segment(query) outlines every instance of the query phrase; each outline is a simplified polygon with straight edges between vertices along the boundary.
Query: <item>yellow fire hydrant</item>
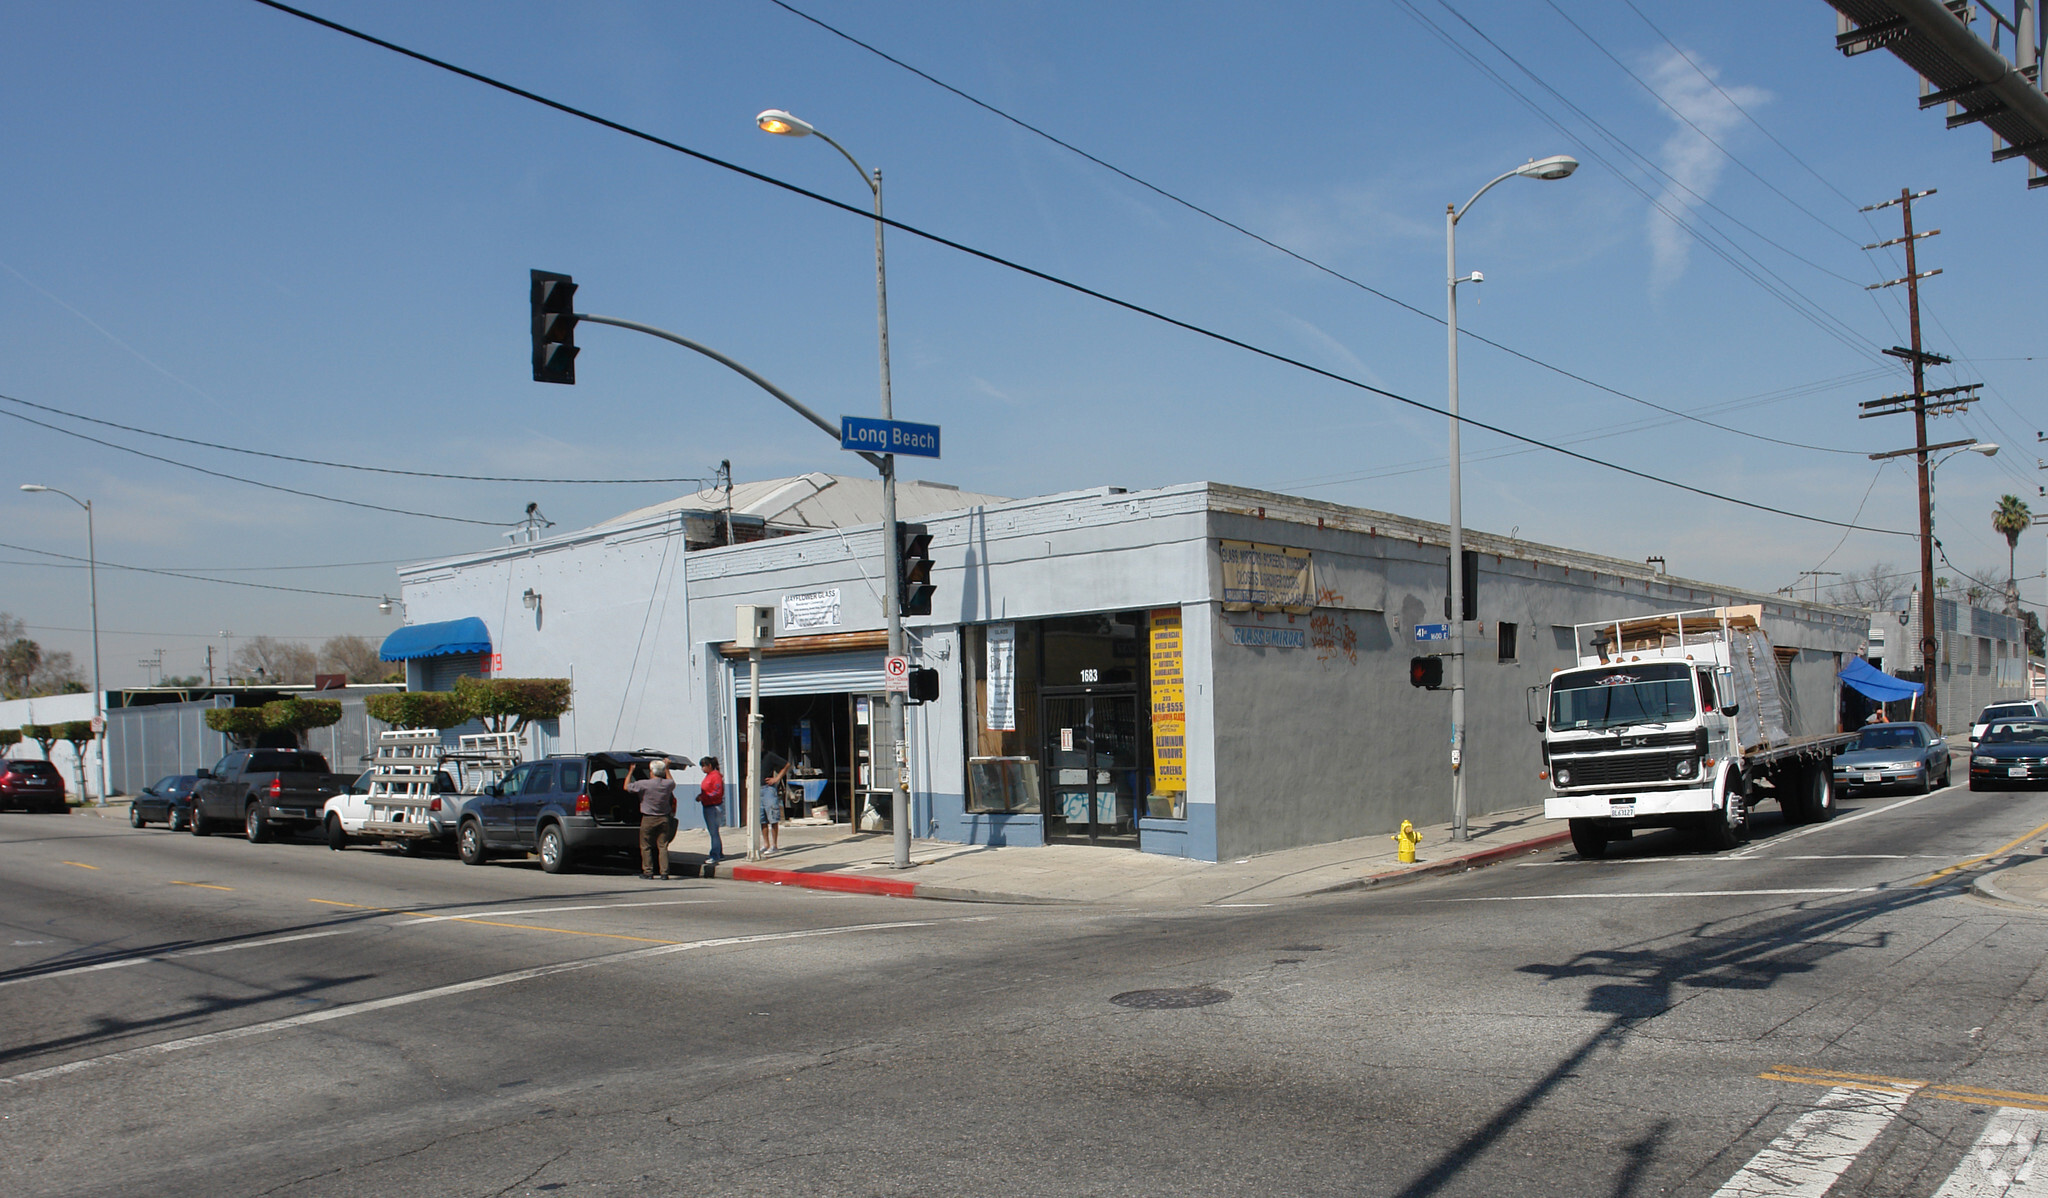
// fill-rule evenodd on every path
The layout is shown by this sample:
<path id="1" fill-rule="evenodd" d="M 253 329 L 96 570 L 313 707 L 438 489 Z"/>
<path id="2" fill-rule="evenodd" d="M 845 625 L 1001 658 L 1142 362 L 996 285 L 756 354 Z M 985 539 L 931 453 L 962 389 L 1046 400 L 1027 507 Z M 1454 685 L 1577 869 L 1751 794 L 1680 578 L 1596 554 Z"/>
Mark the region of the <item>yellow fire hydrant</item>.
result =
<path id="1" fill-rule="evenodd" d="M 1397 834 L 1391 837 L 1398 843 L 1397 859 L 1398 863 L 1412 863 L 1416 861 L 1416 846 L 1421 842 L 1422 837 L 1409 820 L 1404 820 Z"/>

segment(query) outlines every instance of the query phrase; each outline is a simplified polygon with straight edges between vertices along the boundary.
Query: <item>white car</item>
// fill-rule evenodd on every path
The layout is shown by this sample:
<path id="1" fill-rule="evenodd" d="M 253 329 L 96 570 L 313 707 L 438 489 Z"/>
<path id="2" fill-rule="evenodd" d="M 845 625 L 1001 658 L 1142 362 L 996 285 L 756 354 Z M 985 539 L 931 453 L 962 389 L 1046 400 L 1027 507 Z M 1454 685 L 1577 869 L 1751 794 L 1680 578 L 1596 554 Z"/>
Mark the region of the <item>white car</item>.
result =
<path id="1" fill-rule="evenodd" d="M 1978 741 L 1991 721 L 2011 718 L 2048 718 L 2048 703 L 2040 700 L 2028 700 L 1993 704 L 1986 707 L 1972 724 L 1969 735 L 1969 742 L 1974 746 Z"/>
<path id="2" fill-rule="evenodd" d="M 388 838 L 364 835 L 365 827 L 372 815 L 370 792 L 375 769 L 360 774 L 349 790 L 329 797 L 323 805 L 323 824 L 326 841 L 331 849 L 340 850 L 355 842 L 380 843 Z M 429 817 L 436 817 L 445 808 L 451 815 L 462 799 L 451 776 L 446 770 L 436 770 Z M 433 845 L 449 839 L 453 836 L 397 839 L 398 848 L 408 855 L 421 855 Z"/>

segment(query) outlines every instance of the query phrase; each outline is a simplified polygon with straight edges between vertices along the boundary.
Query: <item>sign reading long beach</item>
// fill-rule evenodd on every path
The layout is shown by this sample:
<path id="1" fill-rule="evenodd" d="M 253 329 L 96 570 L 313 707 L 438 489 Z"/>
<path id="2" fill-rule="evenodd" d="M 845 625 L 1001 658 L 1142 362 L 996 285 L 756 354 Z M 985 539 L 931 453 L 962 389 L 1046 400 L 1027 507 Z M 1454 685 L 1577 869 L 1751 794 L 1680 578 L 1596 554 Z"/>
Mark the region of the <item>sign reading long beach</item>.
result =
<path id="1" fill-rule="evenodd" d="M 933 425 L 842 415 L 842 449 L 934 458 L 940 457 L 940 427 Z"/>

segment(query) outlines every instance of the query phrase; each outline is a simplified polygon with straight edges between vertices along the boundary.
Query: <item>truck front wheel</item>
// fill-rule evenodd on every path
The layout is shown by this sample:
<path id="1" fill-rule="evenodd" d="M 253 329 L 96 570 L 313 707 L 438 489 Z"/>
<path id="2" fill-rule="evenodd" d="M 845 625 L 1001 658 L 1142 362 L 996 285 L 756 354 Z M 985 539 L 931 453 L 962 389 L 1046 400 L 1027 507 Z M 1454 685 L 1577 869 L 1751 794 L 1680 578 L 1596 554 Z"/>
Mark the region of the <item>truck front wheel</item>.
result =
<path id="1" fill-rule="evenodd" d="M 1598 859 L 1605 856 L 1608 842 L 1606 830 L 1598 821 L 1591 819 L 1571 819 L 1569 823 L 1570 833 L 1574 849 L 1583 859 Z"/>
<path id="2" fill-rule="evenodd" d="M 325 825 L 326 841 L 331 850 L 342 851 L 347 847 L 348 837 L 337 814 L 329 814 Z"/>
<path id="3" fill-rule="evenodd" d="M 1723 785 L 1721 809 L 1703 815 L 1699 828 L 1705 845 L 1712 851 L 1726 851 L 1738 847 L 1750 838 L 1750 819 L 1746 796 L 1732 786 Z"/>

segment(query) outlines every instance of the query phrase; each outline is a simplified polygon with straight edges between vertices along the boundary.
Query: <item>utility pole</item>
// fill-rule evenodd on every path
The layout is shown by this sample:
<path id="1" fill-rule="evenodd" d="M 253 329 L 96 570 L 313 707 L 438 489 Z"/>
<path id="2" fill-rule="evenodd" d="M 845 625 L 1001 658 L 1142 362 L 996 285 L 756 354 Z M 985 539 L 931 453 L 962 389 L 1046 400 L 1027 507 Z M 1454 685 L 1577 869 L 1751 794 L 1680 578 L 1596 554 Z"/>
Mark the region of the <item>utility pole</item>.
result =
<path id="1" fill-rule="evenodd" d="M 214 665 L 214 647 L 209 643 L 206 647 L 206 660 L 207 686 L 212 688 L 215 684 Z"/>
<path id="2" fill-rule="evenodd" d="M 1811 577 L 1811 602 L 1818 603 L 1818 577 L 1827 576 L 1839 577 L 1842 573 L 1837 571 L 1806 570 L 1800 572 L 1801 577 Z"/>
<path id="3" fill-rule="evenodd" d="M 1913 391 L 1863 403 L 1859 418 L 1913 412 L 1916 444 L 1910 449 L 1870 456 L 1875 460 L 1913 453 L 1917 461 L 1920 532 L 1920 642 L 1925 721 L 1940 731 L 1936 689 L 1939 644 L 1933 581 L 1933 528 L 1930 453 L 1952 445 L 1928 445 L 1927 420 L 1930 399 L 1941 400 L 1932 409 L 1937 414 L 1962 410 L 1974 401 L 1975 384 L 1940 389 L 1930 393 L 1925 386 L 1924 369 L 1927 364 L 1946 365 L 1951 358 L 1923 351 L 1917 286 L 1920 279 L 1942 273 L 1940 269 L 1917 272 L 1916 241 L 1939 234 L 1939 228 L 1916 234 L 1912 222 L 1912 201 L 1935 194 L 1935 188 L 1916 193 L 1903 188 L 1898 198 L 1862 208 L 1865 213 L 1897 205 L 1902 208 L 1903 236 L 1864 247 L 1871 250 L 1902 244 L 1905 248 L 1906 276 L 1868 286 L 1868 291 L 1903 284 L 1907 287 L 1911 346 L 1887 349 L 1883 353 L 1909 361 L 1912 373 Z"/>

